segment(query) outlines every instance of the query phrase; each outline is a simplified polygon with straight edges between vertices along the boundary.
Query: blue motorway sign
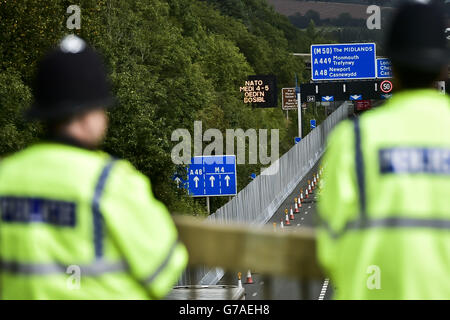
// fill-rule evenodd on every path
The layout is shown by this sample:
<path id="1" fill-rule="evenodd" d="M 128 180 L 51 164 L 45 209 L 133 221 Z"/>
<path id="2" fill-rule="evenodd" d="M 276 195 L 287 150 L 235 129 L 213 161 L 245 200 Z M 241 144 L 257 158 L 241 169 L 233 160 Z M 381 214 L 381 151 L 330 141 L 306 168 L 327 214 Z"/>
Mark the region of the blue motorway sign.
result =
<path id="1" fill-rule="evenodd" d="M 172 181 L 176 182 L 177 188 L 186 188 L 187 186 L 187 181 L 184 180 L 182 176 L 178 174 L 174 174 L 172 177 Z"/>
<path id="2" fill-rule="evenodd" d="M 316 128 L 316 120 L 315 119 L 311 119 L 310 122 L 310 128 L 312 129 Z"/>
<path id="3" fill-rule="evenodd" d="M 237 194 L 236 167 L 236 159 L 235 155 L 222 155 L 220 156 L 205 156 L 193 157 L 188 169 L 188 191 L 190 195 L 194 197 L 213 196 L 228 196 Z"/>
<path id="4" fill-rule="evenodd" d="M 334 96 L 322 96 L 322 97 L 321 101 L 324 102 L 329 102 L 334 101 Z"/>
<path id="5" fill-rule="evenodd" d="M 392 72 L 392 66 L 390 60 L 386 58 L 379 58 L 376 60 L 377 68 L 377 78 L 391 78 L 393 77 Z"/>
<path id="6" fill-rule="evenodd" d="M 312 80 L 337 80 L 360 79 L 372 79 L 376 78 L 376 48 L 375 43 L 356 43 L 354 44 L 339 44 L 311 45 L 311 52 Z"/>
<path id="7" fill-rule="evenodd" d="M 362 95 L 354 94 L 355 95 L 350 95 L 349 100 L 352 101 L 356 101 L 363 100 L 362 97 Z"/>

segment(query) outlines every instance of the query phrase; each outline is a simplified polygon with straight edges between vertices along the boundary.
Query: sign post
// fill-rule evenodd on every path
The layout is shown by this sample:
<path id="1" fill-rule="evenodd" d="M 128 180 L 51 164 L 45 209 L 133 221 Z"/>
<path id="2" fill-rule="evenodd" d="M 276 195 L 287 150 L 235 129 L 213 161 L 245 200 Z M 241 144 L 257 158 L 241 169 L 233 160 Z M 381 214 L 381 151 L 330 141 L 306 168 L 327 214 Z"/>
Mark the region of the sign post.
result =
<path id="1" fill-rule="evenodd" d="M 297 102 L 298 120 L 298 136 L 301 140 L 303 138 L 302 133 L 302 124 L 301 105 L 301 98 L 300 87 L 298 86 L 298 82 L 297 73 L 295 78 L 296 82 L 296 86 L 295 89 L 297 98 Z"/>

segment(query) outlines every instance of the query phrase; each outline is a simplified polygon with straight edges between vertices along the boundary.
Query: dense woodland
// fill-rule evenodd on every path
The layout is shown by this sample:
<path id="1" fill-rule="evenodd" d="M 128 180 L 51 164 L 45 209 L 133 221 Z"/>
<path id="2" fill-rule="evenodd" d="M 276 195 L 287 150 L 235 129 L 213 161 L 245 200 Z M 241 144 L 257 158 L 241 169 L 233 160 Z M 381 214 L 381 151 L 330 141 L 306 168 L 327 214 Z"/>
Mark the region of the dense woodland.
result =
<path id="1" fill-rule="evenodd" d="M 321 2 L 326 2 L 341 3 L 362 4 L 366 5 L 370 5 L 375 4 L 373 5 L 388 6 L 393 6 L 404 0 L 316 0 L 314 1 Z M 296 0 L 299 1 L 312 1 L 310 0 Z"/>
<path id="2" fill-rule="evenodd" d="M 203 120 L 203 128 L 234 129 L 280 129 L 280 155 L 292 147 L 297 131 L 297 113 L 292 111 L 288 122 L 281 107 L 269 109 L 256 109 L 244 104 L 239 88 L 250 74 L 275 74 L 278 78 L 278 88 L 293 86 L 296 72 L 301 81 L 307 81 L 309 76 L 301 60 L 291 55 L 292 52 L 308 52 L 311 43 L 325 41 L 313 27 L 301 32 L 287 18 L 277 13 L 263 0 L 130 0 L 124 1 L 102 0 L 80 0 L 81 14 L 81 30 L 68 30 L 65 23 L 70 15 L 65 11 L 74 1 L 48 0 L 0 0 L 0 156 L 3 157 L 41 139 L 43 131 L 39 123 L 26 123 L 22 114 L 32 101 L 31 86 L 37 62 L 49 47 L 55 46 L 64 35 L 74 33 L 84 38 L 103 54 L 119 105 L 110 112 L 110 127 L 107 138 L 102 148 L 114 155 L 128 160 L 151 179 L 154 194 L 169 206 L 170 210 L 191 214 L 205 214 L 204 199 L 190 199 L 182 189 L 177 189 L 171 178 L 177 168 L 171 161 L 170 152 L 176 143 L 171 141 L 171 132 L 178 128 L 186 128 L 193 132 L 194 120 Z M 238 165 L 238 188 L 241 189 L 250 182 L 250 173 L 260 173 L 260 165 Z M 320 122 L 324 117 L 319 108 L 308 108 L 304 117 L 304 135 L 308 132 L 308 119 L 315 118 Z M 212 202 L 213 211 L 229 199 L 216 197 Z"/>

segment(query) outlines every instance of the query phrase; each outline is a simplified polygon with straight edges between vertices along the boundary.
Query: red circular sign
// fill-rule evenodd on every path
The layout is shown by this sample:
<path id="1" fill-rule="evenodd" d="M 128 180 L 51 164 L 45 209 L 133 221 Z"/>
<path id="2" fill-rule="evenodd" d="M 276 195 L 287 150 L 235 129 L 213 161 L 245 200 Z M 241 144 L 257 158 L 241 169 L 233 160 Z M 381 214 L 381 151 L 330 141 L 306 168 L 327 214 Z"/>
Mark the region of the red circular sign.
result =
<path id="1" fill-rule="evenodd" d="M 381 81 L 380 88 L 383 93 L 390 93 L 392 91 L 393 87 L 393 86 L 392 82 L 388 80 Z"/>

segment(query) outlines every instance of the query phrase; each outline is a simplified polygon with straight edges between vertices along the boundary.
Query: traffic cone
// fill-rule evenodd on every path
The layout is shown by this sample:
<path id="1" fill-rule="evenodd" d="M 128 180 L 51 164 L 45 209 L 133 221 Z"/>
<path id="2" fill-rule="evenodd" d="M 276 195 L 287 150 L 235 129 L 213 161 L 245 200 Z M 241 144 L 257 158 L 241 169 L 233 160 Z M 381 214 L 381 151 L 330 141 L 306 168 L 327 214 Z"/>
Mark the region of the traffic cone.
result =
<path id="1" fill-rule="evenodd" d="M 308 195 L 308 188 L 306 188 L 305 193 L 305 197 L 307 200 L 309 196 Z"/>
<path id="2" fill-rule="evenodd" d="M 312 193 L 312 190 L 310 181 L 308 179 L 308 185 L 309 193 Z"/>
<path id="3" fill-rule="evenodd" d="M 292 206 L 291 205 L 290 212 L 290 218 L 289 216 L 290 220 L 294 220 L 294 215 Z"/>
<path id="4" fill-rule="evenodd" d="M 302 207 L 302 203 L 301 199 L 302 193 L 298 198 L 298 208 L 301 208 Z"/>
<path id="5" fill-rule="evenodd" d="M 240 272 L 238 272 L 238 288 L 242 288 L 242 282 L 241 277 L 242 273 Z"/>
<path id="6" fill-rule="evenodd" d="M 253 281 L 252 276 L 250 271 L 249 269 L 247 273 L 246 284 L 253 284 Z"/>
<path id="7" fill-rule="evenodd" d="M 295 198 L 294 207 L 294 211 L 295 213 L 299 213 L 298 203 L 297 202 L 297 198 Z"/>
<path id="8" fill-rule="evenodd" d="M 283 229 L 284 228 L 284 224 L 282 219 L 280 223 L 280 228 Z"/>
<path id="9" fill-rule="evenodd" d="M 285 225 L 288 226 L 290 225 L 290 221 L 288 213 L 288 209 L 286 207 L 285 212 Z"/>
<path id="10" fill-rule="evenodd" d="M 303 189 L 301 189 L 300 198 L 300 202 L 303 202 L 304 201 L 303 194 Z"/>
<path id="11" fill-rule="evenodd" d="M 277 227 L 277 223 L 275 221 L 273 224 L 274 231 L 276 231 Z"/>

